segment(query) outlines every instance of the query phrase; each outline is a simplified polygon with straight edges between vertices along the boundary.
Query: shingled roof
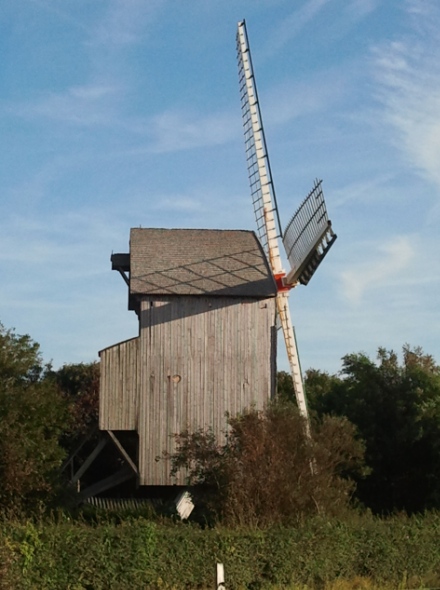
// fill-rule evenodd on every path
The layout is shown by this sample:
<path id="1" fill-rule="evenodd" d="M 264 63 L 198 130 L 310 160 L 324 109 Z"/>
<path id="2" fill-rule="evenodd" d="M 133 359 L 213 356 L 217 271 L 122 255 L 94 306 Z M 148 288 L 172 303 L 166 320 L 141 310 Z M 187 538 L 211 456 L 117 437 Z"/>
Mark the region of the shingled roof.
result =
<path id="1" fill-rule="evenodd" d="M 276 296 L 276 285 L 263 250 L 254 232 L 239 230 L 156 229 L 134 228 L 130 234 L 130 300 L 133 296 L 146 294 L 205 295 L 267 297 Z"/>

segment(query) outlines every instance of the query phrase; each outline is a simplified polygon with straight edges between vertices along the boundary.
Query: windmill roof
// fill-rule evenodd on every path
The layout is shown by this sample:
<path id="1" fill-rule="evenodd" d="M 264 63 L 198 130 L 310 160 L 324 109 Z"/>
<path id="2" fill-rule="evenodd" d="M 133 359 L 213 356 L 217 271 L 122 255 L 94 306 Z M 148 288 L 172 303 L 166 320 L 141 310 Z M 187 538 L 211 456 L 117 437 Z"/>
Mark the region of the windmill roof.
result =
<path id="1" fill-rule="evenodd" d="M 207 295 L 232 296 L 269 297 L 276 295 L 276 285 L 266 257 L 254 232 L 241 230 L 171 229 L 152 229 L 134 228 L 130 234 L 130 296 L 146 294 Z"/>

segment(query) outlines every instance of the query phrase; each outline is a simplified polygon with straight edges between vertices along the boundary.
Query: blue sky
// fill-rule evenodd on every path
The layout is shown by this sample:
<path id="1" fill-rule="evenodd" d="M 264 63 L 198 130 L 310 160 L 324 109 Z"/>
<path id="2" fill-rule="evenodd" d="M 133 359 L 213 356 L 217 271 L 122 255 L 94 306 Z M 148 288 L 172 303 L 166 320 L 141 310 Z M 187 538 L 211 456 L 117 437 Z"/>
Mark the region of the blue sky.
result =
<path id="1" fill-rule="evenodd" d="M 243 147 L 235 42 L 237 21 L 246 19 L 281 219 L 285 224 L 318 177 L 323 179 L 327 205 L 338 240 L 308 286 L 295 288 L 290 299 L 303 369 L 311 367 L 337 372 L 344 354 L 363 351 L 374 357 L 379 345 L 399 351 L 403 344 L 420 345 L 440 362 L 439 315 L 440 239 L 440 5 L 437 0 L 212 0 L 3 0 L 0 15 L 0 274 L 0 320 L 6 326 L 31 335 L 41 346 L 44 359 L 55 364 L 96 360 L 98 350 L 137 334 L 136 315 L 127 310 L 127 288 L 121 277 L 110 269 L 110 252 L 128 252 L 129 227 L 255 229 Z M 287 368 L 281 353 L 279 368 Z"/>

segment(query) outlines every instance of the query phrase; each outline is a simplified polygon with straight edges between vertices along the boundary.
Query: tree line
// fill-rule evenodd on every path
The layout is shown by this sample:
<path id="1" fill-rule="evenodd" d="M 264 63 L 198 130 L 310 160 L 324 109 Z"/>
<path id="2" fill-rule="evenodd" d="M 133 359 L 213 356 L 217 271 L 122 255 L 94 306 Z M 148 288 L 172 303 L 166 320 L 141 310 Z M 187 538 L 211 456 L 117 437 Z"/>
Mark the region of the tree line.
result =
<path id="1" fill-rule="evenodd" d="M 185 469 L 190 483 L 213 518 L 231 522 L 261 524 L 291 521 L 313 513 L 332 513 L 358 506 L 379 514 L 403 511 L 411 514 L 440 507 L 440 368 L 432 357 L 419 348 L 404 346 L 401 355 L 379 348 L 377 358 L 373 360 L 363 353 L 349 354 L 343 358 L 340 373 L 330 374 L 313 368 L 305 373 L 305 387 L 312 419 L 312 442 L 304 436 L 304 426 L 295 406 L 291 377 L 285 372 L 278 373 L 278 398 L 263 413 L 250 409 L 237 417 L 230 417 L 226 443 L 219 444 L 210 431 L 176 433 L 177 451 L 172 457 L 173 470 Z M 29 335 L 18 335 L 0 324 L 0 511 L 4 516 L 17 511 L 33 511 L 39 506 L 63 506 L 66 484 L 59 472 L 62 463 L 85 433 L 97 423 L 99 380 L 99 365 L 95 363 L 67 364 L 56 370 L 43 360 L 39 346 Z"/>
<path id="2" fill-rule="evenodd" d="M 369 474 L 352 474 L 356 485 L 356 498 L 363 504 L 379 514 L 401 511 L 411 513 L 440 508 L 440 368 L 431 355 L 427 354 L 419 347 L 403 345 L 400 362 L 396 352 L 379 347 L 376 361 L 361 353 L 343 356 L 341 371 L 336 375 L 312 369 L 306 372 L 305 384 L 309 407 L 315 421 L 320 422 L 326 416 L 344 416 L 356 427 L 356 439 L 362 440 L 365 446 L 364 464 Z M 293 392 L 288 375 L 283 374 L 280 380 L 280 395 L 285 399 L 292 399 Z"/>
<path id="3" fill-rule="evenodd" d="M 0 323 L 0 513 L 8 515 L 14 513 L 29 513 L 42 506 L 52 506 L 63 503 L 66 486 L 59 472 L 63 461 L 91 425 L 97 423 L 99 386 L 99 364 L 92 363 L 67 364 L 57 370 L 43 360 L 39 345 L 28 335 L 17 335 L 14 330 L 6 328 Z"/>

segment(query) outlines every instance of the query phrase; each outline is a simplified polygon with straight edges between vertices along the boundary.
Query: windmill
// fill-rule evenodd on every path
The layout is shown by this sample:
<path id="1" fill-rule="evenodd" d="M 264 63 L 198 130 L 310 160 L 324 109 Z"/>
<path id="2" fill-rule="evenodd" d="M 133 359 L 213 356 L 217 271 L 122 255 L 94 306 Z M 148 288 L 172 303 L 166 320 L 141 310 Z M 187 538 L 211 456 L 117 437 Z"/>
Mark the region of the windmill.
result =
<path id="1" fill-rule="evenodd" d="M 139 489 L 162 490 L 166 487 L 186 486 L 185 473 L 176 474 L 175 480 L 170 477 L 170 457 L 176 448 L 174 434 L 187 429 L 194 431 L 210 428 L 219 441 L 225 434 L 227 415 L 235 416 L 247 407 L 263 408 L 274 392 L 276 368 L 276 312 L 282 325 L 299 410 L 309 424 L 295 337 L 288 305 L 289 290 L 298 284 L 306 285 L 336 238 L 327 217 L 321 184 L 318 180 L 282 234 L 248 45 L 245 22 L 238 24 L 238 48 L 241 95 L 249 176 L 257 224 L 258 239 L 254 232 L 241 230 L 132 228 L 130 232 L 129 252 L 111 254 L 112 269 L 118 271 L 128 287 L 128 308 L 138 316 L 139 328 L 137 337 L 110 346 L 100 351 L 99 432 L 82 442 L 64 465 L 71 468 L 71 483 L 80 488 L 79 501 L 106 499 L 110 489 L 136 497 Z M 278 242 L 281 237 L 292 269 L 287 273 L 283 270 Z M 183 515 L 188 508 L 187 496 L 179 496 L 178 507 Z M 91 468 L 99 456 L 104 468 Z"/>
<path id="2" fill-rule="evenodd" d="M 308 412 L 296 340 L 288 304 L 289 290 L 299 284 L 307 285 L 312 276 L 336 239 L 326 209 L 322 188 L 322 181 L 316 180 L 312 189 L 282 232 L 269 160 L 247 34 L 245 21 L 238 22 L 237 39 L 237 48 L 239 72 L 239 82 L 245 141 L 245 147 L 249 179 L 257 227 L 257 234 L 268 259 L 277 284 L 276 308 L 282 329 L 292 376 L 295 395 L 300 413 L 305 418 L 308 434 L 310 434 Z M 291 269 L 287 274 L 282 265 L 279 244 L 281 238 Z"/>

